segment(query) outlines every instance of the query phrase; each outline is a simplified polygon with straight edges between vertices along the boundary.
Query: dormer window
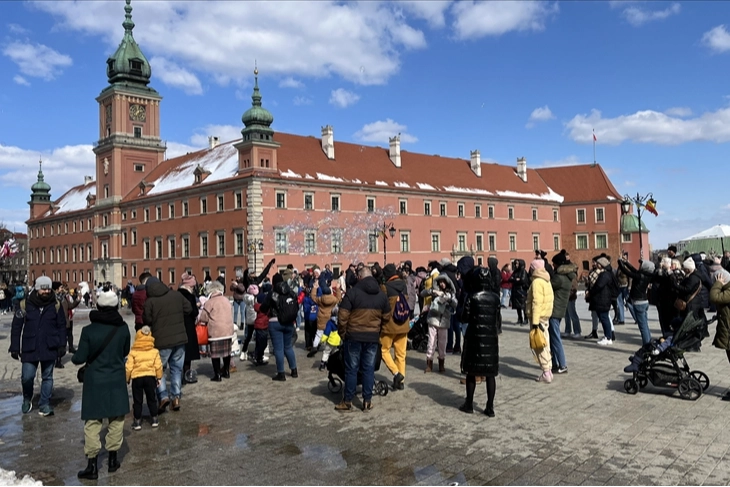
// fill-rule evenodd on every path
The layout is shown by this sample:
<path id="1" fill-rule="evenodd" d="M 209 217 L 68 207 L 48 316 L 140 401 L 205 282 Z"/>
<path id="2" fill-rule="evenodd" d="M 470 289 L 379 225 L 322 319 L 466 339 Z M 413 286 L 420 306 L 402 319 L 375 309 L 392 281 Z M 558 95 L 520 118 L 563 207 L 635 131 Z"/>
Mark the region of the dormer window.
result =
<path id="1" fill-rule="evenodd" d="M 139 60 L 130 60 L 130 69 L 133 71 L 140 71 L 141 73 L 142 67 L 142 62 Z"/>
<path id="2" fill-rule="evenodd" d="M 110 71 L 114 71 L 115 65 L 115 61 L 112 59 L 110 59 L 107 61 L 108 65 L 108 70 Z"/>

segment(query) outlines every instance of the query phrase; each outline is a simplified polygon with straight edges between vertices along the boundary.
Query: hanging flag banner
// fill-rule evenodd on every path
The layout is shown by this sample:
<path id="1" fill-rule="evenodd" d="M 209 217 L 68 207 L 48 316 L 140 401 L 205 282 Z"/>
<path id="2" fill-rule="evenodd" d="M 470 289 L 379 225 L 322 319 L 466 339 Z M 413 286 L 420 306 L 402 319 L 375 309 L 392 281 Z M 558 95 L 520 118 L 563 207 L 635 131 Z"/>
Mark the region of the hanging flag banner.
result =
<path id="1" fill-rule="evenodd" d="M 656 209 L 656 202 L 657 201 L 652 198 L 646 202 L 644 206 L 646 210 L 647 211 L 652 214 L 658 217 L 658 213 Z"/>

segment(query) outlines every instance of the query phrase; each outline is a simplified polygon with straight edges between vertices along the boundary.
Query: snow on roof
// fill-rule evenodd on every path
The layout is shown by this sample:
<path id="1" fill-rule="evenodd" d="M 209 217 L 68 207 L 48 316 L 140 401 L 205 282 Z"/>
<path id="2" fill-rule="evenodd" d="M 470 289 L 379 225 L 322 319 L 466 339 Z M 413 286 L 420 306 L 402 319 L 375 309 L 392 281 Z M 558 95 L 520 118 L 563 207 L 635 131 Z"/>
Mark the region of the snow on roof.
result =
<path id="1" fill-rule="evenodd" d="M 294 172 L 290 169 L 284 172 L 280 171 L 280 175 L 283 177 L 292 178 L 299 178 L 303 177 L 301 175 Z"/>
<path id="2" fill-rule="evenodd" d="M 306 173 L 304 177 L 306 179 L 315 179 L 314 177 L 307 173 Z"/>
<path id="3" fill-rule="evenodd" d="M 609 195 L 607 197 L 608 200 L 615 200 L 617 199 L 613 196 Z"/>
<path id="4" fill-rule="evenodd" d="M 362 181 L 361 180 L 356 178 L 357 179 L 354 179 L 350 182 L 357 184 L 362 184 Z"/>
<path id="5" fill-rule="evenodd" d="M 316 175 L 318 180 L 328 181 L 341 182 L 345 182 L 342 178 L 331 176 L 317 172 Z"/>
<path id="6" fill-rule="evenodd" d="M 388 186 L 388 183 L 384 182 L 385 181 L 376 180 L 375 183 L 375 185 L 380 186 Z"/>
<path id="7" fill-rule="evenodd" d="M 154 181 L 148 182 L 154 185 L 146 194 L 153 195 L 176 190 L 191 186 L 195 183 L 195 170 L 198 166 L 210 173 L 202 183 L 205 184 L 222 180 L 233 177 L 238 173 L 238 150 L 231 144 L 224 144 L 211 149 L 201 151 L 198 155 L 179 165 L 172 168 L 166 173 Z"/>
<path id="8" fill-rule="evenodd" d="M 410 186 L 408 183 L 402 182 L 396 182 L 394 183 L 395 187 L 404 188 L 410 188 Z"/>
<path id="9" fill-rule="evenodd" d="M 552 201 L 560 203 L 564 202 L 564 197 L 558 194 L 548 187 L 549 192 L 540 194 L 515 192 L 516 191 L 497 191 L 498 196 L 518 198 L 535 199 L 547 201 Z"/>
<path id="10" fill-rule="evenodd" d="M 464 188 L 453 186 L 446 186 L 443 188 L 445 191 L 452 192 L 472 194 L 489 195 L 493 195 L 493 193 L 487 190 L 476 188 Z"/>
<path id="11" fill-rule="evenodd" d="M 87 207 L 87 198 L 88 194 L 95 195 L 96 184 L 94 180 L 89 182 L 72 188 L 68 191 L 60 198 L 53 203 L 58 209 L 52 214 L 66 213 L 86 209 Z M 51 216 L 50 210 L 43 215 L 46 216 Z"/>
<path id="12" fill-rule="evenodd" d="M 417 182 L 418 183 L 416 183 L 419 188 L 419 189 L 426 190 L 436 190 L 436 188 L 431 185 L 430 184 Z"/>

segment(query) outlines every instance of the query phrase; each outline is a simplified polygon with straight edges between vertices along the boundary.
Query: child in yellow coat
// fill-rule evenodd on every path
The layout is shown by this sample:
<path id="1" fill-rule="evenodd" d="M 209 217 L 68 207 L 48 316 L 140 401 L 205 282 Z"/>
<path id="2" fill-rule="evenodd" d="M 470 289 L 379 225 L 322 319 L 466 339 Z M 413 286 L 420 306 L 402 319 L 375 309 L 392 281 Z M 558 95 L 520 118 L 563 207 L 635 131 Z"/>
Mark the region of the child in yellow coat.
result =
<path id="1" fill-rule="evenodd" d="M 146 394 L 147 403 L 152 419 L 152 428 L 159 427 L 158 414 L 158 406 L 156 390 L 163 373 L 162 363 L 159 352 L 154 346 L 154 339 L 148 326 L 143 326 L 136 334 L 134 343 L 126 360 L 126 380 L 132 384 L 133 406 L 134 420 L 132 426 L 132 430 L 141 430 L 141 419 L 143 400 Z"/>
<path id="2" fill-rule="evenodd" d="M 341 345 L 341 339 L 338 332 L 337 323 L 337 317 L 339 309 L 339 306 L 335 306 L 332 310 L 330 319 L 327 323 L 322 337 L 321 342 L 325 344 L 325 347 L 320 364 L 319 369 L 321 371 L 326 369 L 327 363 L 330 355 L 332 351 Z"/>

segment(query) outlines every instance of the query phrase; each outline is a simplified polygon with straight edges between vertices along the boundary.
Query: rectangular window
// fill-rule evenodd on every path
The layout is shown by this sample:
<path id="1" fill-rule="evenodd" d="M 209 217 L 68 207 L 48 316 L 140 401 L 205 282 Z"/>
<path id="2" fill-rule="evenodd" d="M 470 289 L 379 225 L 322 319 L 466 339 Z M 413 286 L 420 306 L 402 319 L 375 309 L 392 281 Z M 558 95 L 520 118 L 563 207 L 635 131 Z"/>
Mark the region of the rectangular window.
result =
<path id="1" fill-rule="evenodd" d="M 91 231 L 92 229 L 92 222 L 91 218 L 88 218 L 87 221 L 87 230 Z"/>
<path id="2" fill-rule="evenodd" d="M 219 234 L 217 235 L 218 247 L 218 256 L 225 256 L 225 250 L 226 252 L 225 245 L 225 234 Z"/>
<path id="3" fill-rule="evenodd" d="M 203 257 L 208 257 L 208 236 L 206 235 L 201 235 L 200 238 L 201 249 L 200 250 L 200 256 Z"/>
<path id="4" fill-rule="evenodd" d="M 536 208 L 532 208 L 532 219 L 533 221 L 537 221 L 538 219 L 538 209 Z"/>
<path id="5" fill-rule="evenodd" d="M 338 195 L 331 195 L 331 210 L 334 211 L 340 211 L 340 196 Z"/>
<path id="6" fill-rule="evenodd" d="M 559 220 L 559 212 L 557 209 L 553 209 L 553 220 L 554 222 L 558 222 Z"/>
<path id="7" fill-rule="evenodd" d="M 183 201 L 182 206 L 182 216 L 185 217 L 189 216 L 189 206 L 188 201 Z"/>
<path id="8" fill-rule="evenodd" d="M 277 191 L 276 194 L 276 208 L 279 209 L 285 209 L 286 207 L 286 193 L 284 192 Z"/>
<path id="9" fill-rule="evenodd" d="M 508 219 L 513 220 L 514 218 L 514 207 L 508 207 Z"/>
<path id="10" fill-rule="evenodd" d="M 50 225 L 50 235 L 53 236 L 54 234 L 54 226 L 52 225 Z"/>
<path id="11" fill-rule="evenodd" d="M 68 223 L 64 223 L 64 234 L 68 234 Z"/>
<path id="12" fill-rule="evenodd" d="M 175 283 L 176 281 L 176 274 L 175 269 L 169 269 L 169 282 L 171 283 Z"/>
<path id="13" fill-rule="evenodd" d="M 585 209 L 577 209 L 577 222 L 578 224 L 582 224 L 586 223 L 586 214 Z"/>
<path id="14" fill-rule="evenodd" d="M 621 240 L 622 238 L 622 243 L 631 243 L 632 241 L 632 235 L 629 233 L 622 233 Z"/>
<path id="15" fill-rule="evenodd" d="M 368 213 L 371 213 L 375 211 L 375 198 L 370 198 L 369 196 L 366 200 L 366 208 Z"/>
<path id="16" fill-rule="evenodd" d="M 137 268 L 136 264 L 133 264 L 132 267 L 132 277 L 137 277 Z"/>
<path id="17" fill-rule="evenodd" d="M 156 276 L 158 280 L 162 281 L 162 271 L 158 269 L 157 271 L 156 269 Z"/>
<path id="18" fill-rule="evenodd" d="M 467 238 L 466 234 L 461 234 L 461 233 L 457 235 L 457 247 L 459 252 L 465 252 L 467 249 L 466 238 Z"/>
<path id="19" fill-rule="evenodd" d="M 137 216 L 137 211 L 135 210 L 133 210 L 131 214 L 131 218 L 134 220 L 136 220 Z M 82 227 L 82 232 L 83 230 L 83 225 L 81 225 Z"/>
<path id="20" fill-rule="evenodd" d="M 64 263 L 67 263 L 69 260 L 69 254 L 68 247 L 64 247 Z"/>
<path id="21" fill-rule="evenodd" d="M 49 255 L 50 259 L 50 263 L 53 264 L 54 262 L 54 253 L 53 249 L 51 249 Z"/>
<path id="22" fill-rule="evenodd" d="M 458 204 L 457 210 L 458 212 L 458 217 L 464 218 L 464 204 Z"/>
<path id="23" fill-rule="evenodd" d="M 137 232 L 136 230 L 132 230 L 131 233 L 131 244 L 132 246 L 136 246 L 137 244 Z"/>
<path id="24" fill-rule="evenodd" d="M 509 247 L 512 252 L 516 251 L 516 235 L 514 234 L 510 234 L 509 237 Z"/>
<path id="25" fill-rule="evenodd" d="M 217 211 L 220 212 L 224 211 L 224 195 L 218 195 L 217 198 Z"/>
<path id="26" fill-rule="evenodd" d="M 102 227 L 106 227 L 108 224 L 108 217 L 106 214 L 102 216 Z"/>
<path id="27" fill-rule="evenodd" d="M 134 167 L 134 171 L 137 172 L 144 172 L 144 167 L 146 167 L 142 164 L 135 164 Z"/>
<path id="28" fill-rule="evenodd" d="M 104 242 L 106 243 L 102 243 L 101 249 L 102 259 L 106 260 L 107 258 L 108 260 L 108 243 Z"/>
<path id="29" fill-rule="evenodd" d="M 128 235 L 126 231 L 125 231 L 123 232 L 122 233 L 122 246 L 126 246 L 127 244 Z"/>
<path id="30" fill-rule="evenodd" d="M 175 238 L 169 238 L 168 241 L 168 258 L 172 259 L 176 258 L 176 242 Z"/>
<path id="31" fill-rule="evenodd" d="M 90 263 L 93 259 L 93 248 L 91 244 L 90 243 L 87 247 L 87 259 Z"/>
<path id="32" fill-rule="evenodd" d="M 424 215 L 426 216 L 430 216 L 431 214 L 431 202 L 427 201 L 425 202 L 424 203 Z"/>
<path id="33" fill-rule="evenodd" d="M 555 251 L 559 251 L 560 249 L 560 236 L 556 234 L 553 237 L 553 246 Z"/>
<path id="34" fill-rule="evenodd" d="M 142 127 L 136 126 L 134 128 L 134 137 L 137 138 L 141 138 L 142 136 Z"/>
<path id="35" fill-rule="evenodd" d="M 107 184 L 105 185 L 104 186 L 104 198 L 108 198 L 109 196 L 109 185 Z"/>
<path id="36" fill-rule="evenodd" d="M 76 246 L 73 246 L 72 251 L 72 262 L 74 262 L 75 264 L 77 257 L 77 250 Z"/>
<path id="37" fill-rule="evenodd" d="M 371 253 L 377 253 L 377 247 L 378 235 L 375 233 L 372 233 L 368 234 L 368 252 Z"/>
<path id="38" fill-rule="evenodd" d="M 481 234 L 476 234 L 475 238 L 476 248 L 477 251 L 483 251 L 484 249 L 483 235 Z"/>
<path id="39" fill-rule="evenodd" d="M 482 217 L 481 212 L 481 205 L 479 204 L 475 204 L 475 218 L 480 218 Z"/>
<path id="40" fill-rule="evenodd" d="M 439 206 L 440 210 L 440 216 L 443 217 L 447 216 L 446 209 L 447 211 L 447 205 L 445 202 L 441 202 Z"/>
<path id="41" fill-rule="evenodd" d="M 595 248 L 598 249 L 607 249 L 608 247 L 608 238 L 607 234 L 596 234 L 595 237 Z"/>
<path id="42" fill-rule="evenodd" d="M 185 258 L 189 258 L 190 256 L 190 241 L 188 236 L 184 236 L 183 238 L 182 236 L 182 257 Z"/>
<path id="43" fill-rule="evenodd" d="M 407 213 L 407 200 L 399 200 L 399 213 L 402 215 L 406 215 Z"/>
<path id="44" fill-rule="evenodd" d="M 331 232 L 331 254 L 341 254 L 343 250 L 342 243 L 342 229 L 332 229 Z"/>
<path id="45" fill-rule="evenodd" d="M 150 209 L 146 208 L 144 210 L 144 222 L 148 222 L 149 220 L 149 210 Z"/>
<path id="46" fill-rule="evenodd" d="M 244 238 L 243 233 L 236 233 L 236 255 L 243 255 L 244 251 Z"/>
<path id="47" fill-rule="evenodd" d="M 207 197 L 201 197 L 200 202 L 200 214 L 205 215 L 203 214 L 207 214 Z"/>
<path id="48" fill-rule="evenodd" d="M 316 253 L 316 237 L 315 232 L 311 231 L 306 231 L 304 237 L 304 254 L 312 254 Z"/>
<path id="49" fill-rule="evenodd" d="M 173 203 L 169 204 L 168 212 L 169 219 L 174 219 L 175 217 L 175 205 L 176 204 Z"/>
<path id="50" fill-rule="evenodd" d="M 242 193 L 240 192 L 235 192 L 235 208 L 237 209 L 241 209 L 242 207 Z"/>
<path id="51" fill-rule="evenodd" d="M 595 219 L 596 223 L 601 223 L 605 222 L 605 215 L 604 208 L 595 208 Z"/>
<path id="52" fill-rule="evenodd" d="M 588 235 L 582 234 L 576 236 L 576 249 L 579 250 L 587 250 L 588 248 Z"/>
<path id="53" fill-rule="evenodd" d="M 488 239 L 488 250 L 491 251 L 496 251 L 496 234 L 491 233 L 493 234 L 489 234 Z"/>
<path id="54" fill-rule="evenodd" d="M 84 249 L 83 245 L 81 246 L 79 246 L 79 262 L 83 262 L 84 260 Z"/>
<path id="55" fill-rule="evenodd" d="M 409 233 L 405 232 L 401 232 L 400 237 L 400 249 L 401 253 L 406 253 L 410 252 L 410 248 Z"/>
<path id="56" fill-rule="evenodd" d="M 494 207 L 493 205 L 489 205 L 488 208 L 488 218 L 490 219 L 494 219 Z"/>
<path id="57" fill-rule="evenodd" d="M 312 193 L 305 193 L 304 196 L 304 209 L 307 210 L 313 210 L 314 208 L 313 200 L 314 198 L 314 194 Z"/>
<path id="58" fill-rule="evenodd" d="M 284 231 L 275 231 L 275 254 L 284 254 L 288 253 L 288 244 L 287 233 Z"/>
<path id="59" fill-rule="evenodd" d="M 127 212 L 122 212 L 122 221 L 126 221 L 127 219 Z M 73 230 L 75 233 L 76 227 L 76 222 L 73 222 Z"/>
<path id="60" fill-rule="evenodd" d="M 161 219 L 162 214 L 161 211 L 161 206 L 157 206 L 156 209 L 156 221 L 160 221 Z"/>
<path id="61" fill-rule="evenodd" d="M 431 251 L 435 253 L 440 251 L 440 234 L 438 233 L 432 233 L 431 236 Z"/>
<path id="62" fill-rule="evenodd" d="M 539 234 L 533 234 L 532 238 L 533 244 L 533 250 L 540 250 L 540 241 Z"/>
<path id="63" fill-rule="evenodd" d="M 156 252 L 155 250 L 156 259 L 161 259 L 163 256 L 163 254 L 162 239 L 158 238 L 155 241 L 155 246 Z"/>

